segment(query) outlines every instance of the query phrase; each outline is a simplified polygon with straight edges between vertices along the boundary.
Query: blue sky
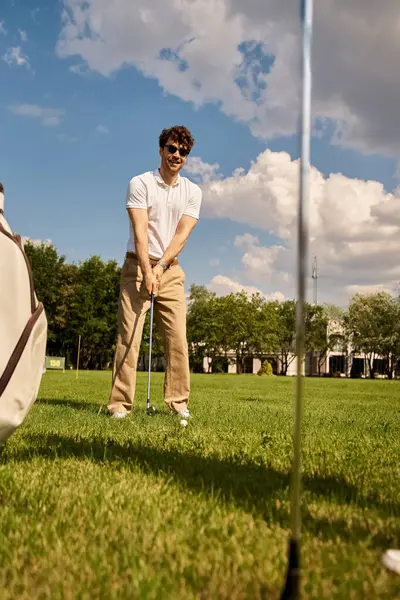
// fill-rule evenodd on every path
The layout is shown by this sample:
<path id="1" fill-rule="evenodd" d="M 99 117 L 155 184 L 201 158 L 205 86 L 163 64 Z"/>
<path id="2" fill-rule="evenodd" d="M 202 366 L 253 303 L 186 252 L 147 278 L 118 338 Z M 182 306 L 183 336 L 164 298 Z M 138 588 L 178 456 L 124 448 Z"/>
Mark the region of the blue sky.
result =
<path id="1" fill-rule="evenodd" d="M 109 75 L 90 68 L 90 58 L 83 73 L 77 73 L 75 67 L 83 62 L 73 54 L 61 59 L 56 47 L 63 28 L 62 3 L 21 0 L 3 0 L 0 15 L 3 31 L 0 35 L 0 71 L 1 75 L 0 118 L 2 141 L 0 148 L 0 178 L 6 189 L 6 215 L 13 229 L 22 235 L 37 239 L 50 239 L 68 261 L 80 261 L 95 253 L 105 259 L 122 260 L 128 235 L 128 221 L 124 206 L 127 182 L 133 175 L 157 167 L 159 163 L 157 141 L 161 128 L 175 124 L 186 124 L 197 138 L 193 154 L 207 164 L 219 163 L 220 178 L 228 177 L 239 167 L 247 171 L 260 154 L 269 149 L 274 152 L 285 151 L 294 159 L 298 156 L 296 131 L 262 137 L 255 134 L 250 122 L 224 109 L 224 98 L 195 103 L 186 99 L 184 93 L 167 91 L 157 75 L 147 77 L 134 65 L 120 65 Z M 246 285 L 254 285 L 265 292 L 271 291 L 267 277 L 252 277 L 251 272 L 244 273 L 242 263 L 243 251 L 234 242 L 237 236 L 252 234 L 263 248 L 275 243 L 276 235 L 263 225 L 256 227 L 239 219 L 213 218 L 213 208 L 206 210 L 180 258 L 189 283 L 207 284 L 218 274 Z M 340 145 L 334 143 L 328 128 L 323 136 L 312 138 L 312 163 L 325 177 L 332 173 L 341 173 L 350 179 L 375 180 L 382 183 L 386 192 L 392 192 L 397 185 L 396 170 L 398 157 L 392 152 L 370 149 L 368 155 L 349 143 Z M 274 55 L 263 55 L 259 46 L 246 42 L 239 47 L 244 54 L 243 69 L 252 64 L 250 92 L 245 78 L 237 77 L 237 84 L 256 104 L 267 86 L 257 76 L 269 73 L 275 62 Z M 267 222 L 269 216 L 267 211 L 258 215 L 259 222 Z M 208 206 L 214 201 L 210 195 Z"/>

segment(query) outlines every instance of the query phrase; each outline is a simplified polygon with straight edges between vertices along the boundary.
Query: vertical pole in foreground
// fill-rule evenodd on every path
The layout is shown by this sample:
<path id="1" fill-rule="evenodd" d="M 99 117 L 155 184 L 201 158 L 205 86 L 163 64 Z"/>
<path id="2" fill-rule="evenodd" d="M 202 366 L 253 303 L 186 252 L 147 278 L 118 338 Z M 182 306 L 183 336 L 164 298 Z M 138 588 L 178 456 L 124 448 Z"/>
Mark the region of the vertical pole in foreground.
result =
<path id="1" fill-rule="evenodd" d="M 291 489 L 292 494 L 291 511 L 291 523 L 292 531 L 289 549 L 288 568 L 286 582 L 282 595 L 282 600 L 294 600 L 300 598 L 300 548 L 301 526 L 301 428 L 303 405 L 303 376 L 302 372 L 305 343 L 305 325 L 304 310 L 306 291 L 306 277 L 308 260 L 309 200 L 310 143 L 311 127 L 311 57 L 313 10 L 313 0 L 301 0 L 302 38 L 302 105 L 301 128 L 301 156 L 300 189 L 298 211 L 297 288 L 296 341 L 296 352 L 297 368 L 295 396 L 294 452 Z"/>
<path id="2" fill-rule="evenodd" d="M 79 335 L 78 348 L 77 361 L 76 378 L 77 379 L 78 379 L 79 365 L 80 353 L 81 339 L 81 335 Z"/>

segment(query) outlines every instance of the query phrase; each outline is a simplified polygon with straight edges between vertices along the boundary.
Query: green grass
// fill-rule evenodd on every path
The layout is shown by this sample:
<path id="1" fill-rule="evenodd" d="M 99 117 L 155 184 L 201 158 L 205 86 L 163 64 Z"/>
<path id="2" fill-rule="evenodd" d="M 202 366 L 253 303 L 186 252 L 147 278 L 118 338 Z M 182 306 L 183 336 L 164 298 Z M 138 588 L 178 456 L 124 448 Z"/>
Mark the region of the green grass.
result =
<path id="1" fill-rule="evenodd" d="M 38 401 L 19 430 L 10 439 L 0 461 L 0 595 L 2 600 L 171 599 L 278 599 L 285 575 L 290 524 L 290 474 L 292 451 L 292 405 L 294 381 L 290 378 L 262 378 L 255 376 L 192 376 L 191 406 L 194 418 L 185 430 L 170 414 L 145 417 L 146 374 L 139 374 L 136 411 L 130 420 L 112 421 L 102 411 L 110 389 L 109 373 L 71 373 L 46 372 Z M 400 598 L 400 578 L 381 567 L 381 553 L 389 547 L 400 547 L 400 382 L 307 379 L 303 431 L 303 522 L 302 555 L 304 598 L 325 599 Z M 162 408 L 162 374 L 153 374 L 153 401 Z"/>

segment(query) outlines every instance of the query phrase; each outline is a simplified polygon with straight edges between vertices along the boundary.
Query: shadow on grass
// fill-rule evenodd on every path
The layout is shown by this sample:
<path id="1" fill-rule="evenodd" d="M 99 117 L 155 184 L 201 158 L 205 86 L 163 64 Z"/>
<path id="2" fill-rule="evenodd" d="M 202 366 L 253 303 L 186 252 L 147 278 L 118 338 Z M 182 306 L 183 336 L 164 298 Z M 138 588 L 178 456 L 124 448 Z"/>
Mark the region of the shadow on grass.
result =
<path id="1" fill-rule="evenodd" d="M 397 541 L 396 536 L 377 529 L 373 533 L 362 523 L 362 519 L 353 519 L 347 522 L 345 518 L 330 519 L 320 516 L 316 517 L 312 515 L 306 510 L 303 516 L 304 529 L 309 533 L 324 540 L 331 540 L 336 541 L 339 537 L 342 542 L 349 543 L 369 540 L 372 547 L 386 549 L 394 546 L 397 547 Z"/>
<path id="2" fill-rule="evenodd" d="M 128 440 L 124 443 L 111 439 L 88 439 L 58 434 L 42 435 L 33 434 L 26 437 L 31 447 L 9 457 L 11 461 L 28 461 L 38 456 L 52 460 L 72 458 L 110 464 L 115 468 L 139 468 L 145 473 L 165 476 L 180 485 L 195 492 L 211 495 L 225 502 L 232 502 L 239 507 L 262 518 L 269 524 L 278 524 L 287 529 L 290 524 L 288 510 L 281 503 L 289 499 L 290 474 L 253 462 L 242 463 L 233 458 L 205 457 L 195 453 L 173 449 L 162 449 Z M 375 508 L 387 515 L 393 516 L 399 512 L 399 504 L 384 504 L 372 496 L 361 496 L 357 488 L 339 477 L 311 476 L 303 475 L 303 488 L 312 494 L 320 499 L 331 500 L 332 504 L 343 505 L 357 505 L 361 508 Z M 373 538 L 373 545 L 384 548 L 394 541 L 383 533 L 374 534 L 355 520 L 351 525 L 344 519 L 313 517 L 304 506 L 303 513 L 303 528 L 313 535 L 328 539 L 340 538 L 363 540 Z M 6 455 L 1 462 L 7 461 Z"/>
<path id="3" fill-rule="evenodd" d="M 130 440 L 122 443 L 113 439 L 95 438 L 91 439 L 55 434 L 46 435 L 30 434 L 24 438 L 31 448 L 18 451 L 9 456 L 8 460 L 17 462 L 28 461 L 38 456 L 52 460 L 73 458 L 111 464 L 115 468 L 139 468 L 145 473 L 165 476 L 177 483 L 197 492 L 211 493 L 216 497 L 241 505 L 248 510 L 254 510 L 269 520 L 271 511 L 271 498 L 281 498 L 288 495 L 289 475 L 254 463 L 241 464 L 234 459 L 223 459 L 213 456 L 207 457 L 191 452 L 174 449 L 163 449 Z M 285 525 L 288 525 L 288 517 L 285 515 Z M 6 455 L 2 460 L 7 460 Z"/>
<path id="4" fill-rule="evenodd" d="M 304 490 L 312 493 L 314 497 L 336 505 L 357 506 L 362 509 L 374 509 L 380 512 L 384 518 L 391 516 L 399 515 L 400 510 L 400 502 L 387 502 L 382 500 L 378 492 L 371 492 L 367 494 L 363 494 L 358 487 L 348 482 L 340 475 L 335 476 L 321 475 L 312 475 L 303 474 L 302 479 L 302 485 Z"/>
<path id="5" fill-rule="evenodd" d="M 90 412 L 94 412 L 98 413 L 99 411 L 104 412 L 105 408 L 104 403 L 98 403 L 90 402 L 83 400 L 72 400 L 65 398 L 41 398 L 36 401 L 36 405 L 46 405 L 60 407 L 65 407 L 80 411 L 83 410 Z"/>

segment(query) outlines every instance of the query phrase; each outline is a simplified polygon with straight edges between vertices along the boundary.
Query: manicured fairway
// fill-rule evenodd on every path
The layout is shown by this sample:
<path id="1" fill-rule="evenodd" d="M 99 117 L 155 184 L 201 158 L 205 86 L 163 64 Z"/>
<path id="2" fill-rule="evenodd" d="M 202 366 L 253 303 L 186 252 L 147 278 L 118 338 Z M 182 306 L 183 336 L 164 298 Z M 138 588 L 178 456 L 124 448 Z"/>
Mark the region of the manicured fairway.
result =
<path id="1" fill-rule="evenodd" d="M 102 410 L 109 394 L 110 373 L 79 373 L 45 373 L 39 399 L 20 430 L 10 440 L 0 460 L 0 596 L 3 600 L 222 599 L 278 599 L 285 573 L 289 520 L 293 379 L 227 375 L 192 375 L 192 420 L 186 430 L 168 413 L 149 418 L 145 414 L 146 374 L 139 373 L 137 395 L 138 405 L 132 418 L 121 421 L 110 420 Z M 387 572 L 380 564 L 382 552 L 389 547 L 400 547 L 400 382 L 307 379 L 303 433 L 304 473 L 302 562 L 304 599 L 344 598 L 349 599 L 400 598 L 400 577 Z M 153 400 L 162 409 L 162 374 L 153 374 Z"/>

